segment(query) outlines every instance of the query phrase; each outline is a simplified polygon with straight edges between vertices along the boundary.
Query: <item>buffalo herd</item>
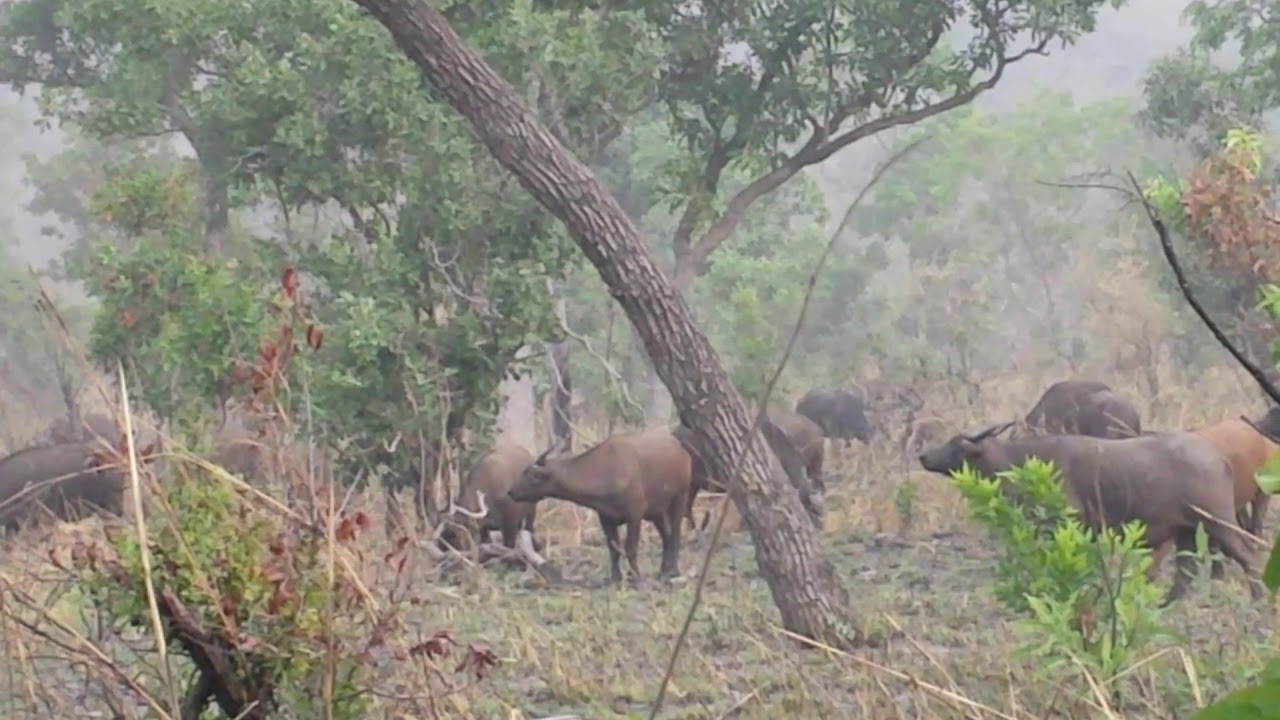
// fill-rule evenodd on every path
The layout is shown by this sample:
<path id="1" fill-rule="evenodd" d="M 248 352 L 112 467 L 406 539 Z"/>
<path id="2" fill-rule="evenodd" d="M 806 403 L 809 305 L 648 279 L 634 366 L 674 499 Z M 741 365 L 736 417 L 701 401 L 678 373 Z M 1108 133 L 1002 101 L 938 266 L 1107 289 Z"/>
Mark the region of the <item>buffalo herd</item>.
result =
<path id="1" fill-rule="evenodd" d="M 1191 430 L 1171 432 L 1144 430 L 1136 406 L 1103 382 L 1070 379 L 1051 385 L 1024 417 L 942 440 L 936 422 L 907 417 L 899 450 L 918 453 L 917 462 L 927 472 L 948 475 L 966 465 L 992 477 L 1032 456 L 1052 461 L 1062 474 L 1065 495 L 1088 527 L 1116 526 L 1137 518 L 1147 525 L 1146 542 L 1153 550 L 1152 572 L 1170 550 L 1194 550 L 1197 526 L 1204 525 L 1211 547 L 1242 567 L 1255 597 L 1261 594 L 1250 536 L 1262 533 L 1268 498 L 1255 481 L 1255 473 L 1280 447 L 1280 407 L 1251 420 L 1242 416 Z M 623 554 L 633 577 L 639 577 L 638 547 L 643 522 L 654 526 L 662 542 L 659 578 L 677 576 L 684 522 L 697 529 L 692 503 L 700 491 L 726 488 L 702 460 L 688 426 L 617 433 L 576 455 L 560 442 L 535 457 L 524 448 L 501 440 L 479 457 L 465 476 L 452 511 L 463 517 L 436 541 L 444 550 L 487 541 L 490 532 L 500 532 L 502 545 L 513 549 L 524 532 L 535 549 L 543 546 L 534 535 L 538 501 L 554 497 L 596 512 L 608 548 L 610 579 L 621 581 Z M 71 521 L 87 510 L 120 515 L 125 484 L 123 471 L 106 460 L 105 446 L 118 444 L 122 435 L 112 419 L 93 414 L 76 423 L 59 423 L 39 443 L 0 460 L 0 523 L 12 531 L 42 507 L 55 517 Z M 870 444 L 877 432 L 860 392 L 813 389 L 800 398 L 793 411 L 767 411 L 760 430 L 814 524 L 821 524 L 828 481 L 823 465 L 826 439 Z M 232 440 L 219 444 L 215 460 L 241 473 L 252 473 L 260 458 Z M 1181 552 L 1175 557 L 1176 576 L 1165 602 L 1173 602 L 1185 592 L 1193 555 Z M 1222 576 L 1223 566 L 1215 559 L 1213 576 Z"/>

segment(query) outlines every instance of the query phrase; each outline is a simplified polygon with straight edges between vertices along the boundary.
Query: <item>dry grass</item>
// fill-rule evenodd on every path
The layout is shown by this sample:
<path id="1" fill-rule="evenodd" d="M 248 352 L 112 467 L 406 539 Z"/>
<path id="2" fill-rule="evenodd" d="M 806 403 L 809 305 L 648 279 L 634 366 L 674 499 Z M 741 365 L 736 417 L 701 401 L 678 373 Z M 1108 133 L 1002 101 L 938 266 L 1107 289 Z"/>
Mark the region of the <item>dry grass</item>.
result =
<path id="1" fill-rule="evenodd" d="M 824 540 L 851 593 L 859 624 L 887 639 L 885 646 L 850 657 L 832 652 L 797 652 L 781 629 L 745 532 L 731 534 L 718 554 L 662 714 L 663 718 L 1027 718 L 1072 717 L 1175 718 L 1248 676 L 1276 640 L 1274 620 L 1250 602 L 1238 569 L 1229 569 L 1226 583 L 1201 582 L 1189 599 L 1169 611 L 1185 635 L 1178 646 L 1146 660 L 1130 673 L 1124 707 L 1107 708 L 1080 678 L 1059 670 L 1051 674 L 1013 655 L 1020 641 L 1008 617 L 990 597 L 993 550 L 965 517 L 960 498 L 943 480 L 895 458 L 883 438 L 874 448 L 831 449 L 827 466 L 838 479 L 828 498 Z M 421 601 L 408 619 L 411 637 L 448 627 L 461 642 L 482 638 L 503 660 L 490 679 L 453 699 L 447 717 L 504 718 L 645 718 L 691 598 L 691 585 L 619 587 L 606 586 L 606 551 L 593 513 L 550 500 L 540 509 L 539 532 L 570 581 L 566 587 L 546 588 L 531 572 L 466 567 L 442 581 L 423 553 L 413 557 L 414 593 Z M 89 642 L 99 631 L 76 592 L 60 585 L 49 561 L 50 549 L 101 535 L 100 520 L 33 531 L 0 551 L 0 577 L 48 607 L 43 628 L 55 622 L 84 636 L 84 642 L 63 648 L 14 621 L 34 615 L 14 610 L 12 596 L 0 597 L 4 662 L 0 675 L 0 706 L 5 717 L 160 716 L 142 706 L 107 709 L 99 688 L 105 681 L 99 664 L 85 659 Z M 1258 409 L 1258 403 L 1232 371 L 1210 372 L 1142 405 L 1150 428 L 1188 428 Z M 992 381 L 980 407 L 929 407 L 956 431 L 1012 418 L 1029 406 L 1050 378 Z M 152 639 L 141 633 L 100 645 L 120 668 L 158 668 Z M 392 570 L 379 561 L 388 548 L 381 531 L 362 538 L 369 564 L 359 570 L 371 588 L 391 582 Z M 907 528 L 894 498 L 897 486 L 909 482 L 917 488 Z M 641 570 L 653 574 L 657 565 L 657 536 L 646 525 Z M 691 575 L 707 545 L 702 538 L 687 545 L 680 566 Z M 381 502 L 372 492 L 355 499 L 381 522 Z M 386 689 L 413 686 L 412 675 L 386 677 Z M 1144 396 L 1120 378 L 1112 383 L 1136 399 Z M 162 697 L 160 677 L 142 678 Z"/>

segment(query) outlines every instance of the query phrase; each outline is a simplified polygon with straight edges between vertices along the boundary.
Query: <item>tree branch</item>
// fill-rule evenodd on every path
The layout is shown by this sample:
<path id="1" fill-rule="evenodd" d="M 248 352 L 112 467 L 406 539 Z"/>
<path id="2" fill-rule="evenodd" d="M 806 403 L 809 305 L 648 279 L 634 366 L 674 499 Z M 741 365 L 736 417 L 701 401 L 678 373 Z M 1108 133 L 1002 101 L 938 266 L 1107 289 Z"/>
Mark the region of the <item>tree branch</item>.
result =
<path id="1" fill-rule="evenodd" d="M 806 146 L 772 171 L 755 179 L 730 199 L 722 215 L 687 252 L 684 261 L 678 264 L 674 281 L 676 286 L 683 291 L 693 282 L 709 257 L 734 234 L 738 225 L 755 202 L 779 188 L 805 168 L 822 162 L 855 142 L 895 127 L 915 124 L 967 104 L 984 92 L 996 86 L 1008 66 L 1032 54 L 1043 54 L 1049 41 L 1047 37 L 1034 46 L 1012 56 L 1002 57 L 987 79 L 938 102 L 914 110 L 878 118 L 829 139 L 830 126 L 815 130 Z"/>
<path id="2" fill-rule="evenodd" d="M 1280 393 L 1259 367 L 1238 350 L 1220 329 L 1191 291 L 1189 284 L 1173 248 L 1165 225 L 1147 199 L 1132 172 L 1128 172 L 1127 176 L 1157 235 L 1165 258 L 1173 271 L 1179 289 L 1184 298 L 1214 337 L 1251 376 L 1267 396 L 1280 405 Z"/>

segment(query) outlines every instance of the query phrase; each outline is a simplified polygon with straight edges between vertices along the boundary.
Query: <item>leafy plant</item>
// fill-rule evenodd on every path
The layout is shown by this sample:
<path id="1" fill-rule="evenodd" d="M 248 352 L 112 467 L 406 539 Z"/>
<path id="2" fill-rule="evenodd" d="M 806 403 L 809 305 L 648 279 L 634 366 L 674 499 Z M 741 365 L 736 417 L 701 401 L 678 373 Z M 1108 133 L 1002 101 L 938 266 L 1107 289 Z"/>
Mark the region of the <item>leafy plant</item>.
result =
<path id="1" fill-rule="evenodd" d="M 146 628 L 148 615 L 161 622 L 171 651 L 184 657 L 196 671 L 181 704 L 196 716 L 214 702 L 227 717 L 266 718 L 278 715 L 353 720 L 374 713 L 375 650 L 389 643 L 400 619 L 395 612 L 409 600 L 395 592 L 404 585 L 407 539 L 384 558 L 397 569 L 387 608 L 377 610 L 350 560 L 364 561 L 359 541 L 372 523 L 363 511 L 344 511 L 335 506 L 335 494 L 323 481 L 289 473 L 290 507 L 264 505 L 246 488 L 228 481 L 230 476 L 188 456 L 175 457 L 159 510 L 165 518 L 143 537 L 128 531 L 112 533 L 105 549 L 79 541 L 70 555 L 88 594 L 114 617 Z M 264 446 L 273 447 L 289 434 L 286 394 L 290 367 L 302 344 L 313 352 L 324 345 L 324 332 L 310 321 L 299 290 L 298 274 L 290 267 L 281 274 L 276 290 L 257 314 L 267 320 L 250 361 L 236 357 L 227 384 L 240 391 L 236 400 L 264 427 Z M 424 683 L 433 692 L 454 693 L 482 679 L 498 661 L 489 647 L 473 642 L 455 672 L 475 676 L 460 683 L 429 672 Z M 391 648 L 397 660 L 429 663 L 449 653 L 455 642 L 449 631 L 438 631 L 425 641 Z"/>
<path id="2" fill-rule="evenodd" d="M 1170 633 L 1161 623 L 1160 590 L 1145 576 L 1151 561 L 1149 549 L 1142 546 L 1145 528 L 1140 521 L 1131 521 L 1119 529 L 1105 528 L 1100 532 L 1089 531 L 1080 521 L 1077 510 L 1069 504 L 1061 485 L 1061 475 L 1052 463 L 1034 459 L 988 479 L 968 467 L 952 475 L 973 516 L 998 539 L 1003 553 L 997 565 L 996 596 L 1006 607 L 1022 616 L 1017 625 L 1030 637 L 1022 651 L 1040 660 L 1048 672 L 1060 672 L 1066 664 L 1078 662 L 1108 685 L 1152 643 Z"/>

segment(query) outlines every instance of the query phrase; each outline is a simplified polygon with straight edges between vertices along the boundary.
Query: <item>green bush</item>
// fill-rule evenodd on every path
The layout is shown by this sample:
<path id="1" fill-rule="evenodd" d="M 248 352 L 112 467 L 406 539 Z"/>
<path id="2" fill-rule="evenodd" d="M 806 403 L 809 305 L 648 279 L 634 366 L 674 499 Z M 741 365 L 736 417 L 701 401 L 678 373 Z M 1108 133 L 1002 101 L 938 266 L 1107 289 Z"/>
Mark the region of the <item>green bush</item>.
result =
<path id="1" fill-rule="evenodd" d="M 1161 621 L 1161 591 L 1145 576 L 1151 562 L 1150 549 L 1140 546 L 1146 529 L 1140 521 L 1091 533 L 1080 521 L 1077 510 L 1069 504 L 1061 486 L 1060 474 L 1052 464 L 1032 457 L 1025 464 L 988 479 L 968 467 L 954 474 L 954 483 L 967 502 L 972 515 L 1000 541 L 1001 556 L 997 566 L 996 598 L 1020 617 L 1016 625 L 1029 638 L 1023 650 L 1049 672 L 1060 672 L 1065 664 L 1079 663 L 1097 679 L 1109 684 L 1153 642 L 1170 634 Z"/>

